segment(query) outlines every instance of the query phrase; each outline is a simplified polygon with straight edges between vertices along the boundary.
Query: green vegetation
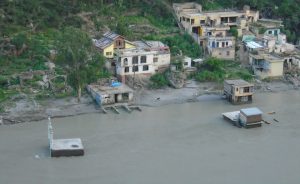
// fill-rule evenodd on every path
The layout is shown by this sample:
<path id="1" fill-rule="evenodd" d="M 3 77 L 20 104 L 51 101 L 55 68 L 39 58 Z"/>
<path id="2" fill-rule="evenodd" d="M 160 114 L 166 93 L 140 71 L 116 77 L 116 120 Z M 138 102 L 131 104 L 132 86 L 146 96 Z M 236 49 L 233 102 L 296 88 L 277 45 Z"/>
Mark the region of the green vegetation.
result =
<path id="1" fill-rule="evenodd" d="M 232 35 L 233 36 L 236 38 L 238 38 L 238 31 L 236 27 L 231 27 L 229 31 Z"/>
<path id="2" fill-rule="evenodd" d="M 241 78 L 248 81 L 252 80 L 253 78 L 250 72 L 246 69 L 240 67 L 239 63 L 232 61 L 222 60 L 214 58 L 209 58 L 200 66 L 199 71 L 195 76 L 195 79 L 202 82 L 205 81 L 223 82 L 226 79 L 234 79 Z"/>
<path id="3" fill-rule="evenodd" d="M 97 79 L 96 75 L 102 75 L 97 72 L 102 70 L 104 64 L 104 60 L 93 47 L 91 39 L 87 34 L 76 28 L 68 27 L 63 30 L 63 33 L 59 36 L 58 47 L 58 54 L 57 58 L 58 64 L 60 64 L 67 70 L 68 80 L 72 87 L 77 90 L 78 100 L 80 102 L 82 88 L 88 83 L 93 82 Z"/>
<path id="4" fill-rule="evenodd" d="M 150 80 L 151 82 L 150 87 L 154 89 L 157 89 L 162 88 L 168 86 L 169 83 L 165 75 L 165 74 L 158 73 L 156 74 L 152 76 L 151 76 Z"/>
<path id="5" fill-rule="evenodd" d="M 67 75 L 67 82 L 77 91 L 86 83 L 94 81 L 109 74 L 103 67 L 103 58 L 94 51 L 89 45 L 79 48 L 75 41 L 82 41 L 79 35 L 85 35 L 85 39 L 90 39 L 86 34 L 99 38 L 103 32 L 109 29 L 123 35 L 130 40 L 142 39 L 153 40 L 159 40 L 169 45 L 173 56 L 182 54 L 194 58 L 202 56 L 201 48 L 194 42 L 192 37 L 186 34 L 182 35 L 176 26 L 176 22 L 173 17 L 171 3 L 180 2 L 186 2 L 191 0 L 75 0 L 69 1 L 51 0 L 1 0 L 0 5 L 0 89 L 0 101 L 6 100 L 18 92 L 23 92 L 38 97 L 62 97 L 66 95 L 75 94 L 73 90 L 65 90 L 65 80 L 55 80 L 53 83 L 54 89 L 44 89 L 37 83 L 42 80 L 40 75 L 31 80 L 24 81 L 24 85 L 20 87 L 19 73 L 31 71 L 47 71 L 46 62 L 51 61 L 57 64 L 54 73 L 58 75 Z M 247 3 L 253 9 L 261 10 L 261 15 L 268 18 L 280 18 L 284 20 L 285 29 L 281 31 L 287 34 L 288 40 L 294 42 L 298 40 L 300 35 L 300 3 L 296 0 L 263 0 L 259 1 L 249 0 L 241 0 L 237 1 L 229 0 L 224 1 L 218 0 L 194 0 L 203 5 L 204 10 L 236 7 L 240 9 Z M 208 61 L 195 76 L 200 81 L 221 81 L 227 78 L 241 77 L 248 80 L 252 78 L 248 71 L 239 67 L 237 63 L 230 61 Z M 156 87 L 168 85 L 163 74 L 152 78 L 153 83 L 158 83 Z M 58 57 L 53 56 L 51 51 L 57 51 Z M 231 29 L 232 34 L 236 36 L 236 29 Z M 75 67 L 74 61 L 78 62 L 80 67 Z M 67 47 L 75 44 L 76 48 Z"/>

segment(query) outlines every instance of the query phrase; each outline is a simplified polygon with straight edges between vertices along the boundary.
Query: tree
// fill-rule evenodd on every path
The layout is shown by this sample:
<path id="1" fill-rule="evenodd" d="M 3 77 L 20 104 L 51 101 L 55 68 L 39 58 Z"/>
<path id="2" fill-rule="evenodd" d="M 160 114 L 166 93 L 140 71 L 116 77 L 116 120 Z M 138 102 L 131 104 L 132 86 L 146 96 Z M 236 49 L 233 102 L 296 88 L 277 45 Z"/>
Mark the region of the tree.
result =
<path id="1" fill-rule="evenodd" d="M 58 58 L 57 56 L 58 64 L 62 65 L 66 69 L 68 76 L 68 81 L 70 85 L 74 87 L 77 91 L 78 102 L 80 102 L 82 87 L 93 80 L 98 79 L 94 76 L 100 75 L 94 71 L 103 71 L 102 69 L 104 65 L 104 60 L 97 52 L 94 48 L 92 44 L 90 37 L 85 33 L 76 28 L 70 27 L 66 27 L 63 31 L 59 37 L 57 46 Z M 90 72 L 93 71 L 94 73 Z"/>

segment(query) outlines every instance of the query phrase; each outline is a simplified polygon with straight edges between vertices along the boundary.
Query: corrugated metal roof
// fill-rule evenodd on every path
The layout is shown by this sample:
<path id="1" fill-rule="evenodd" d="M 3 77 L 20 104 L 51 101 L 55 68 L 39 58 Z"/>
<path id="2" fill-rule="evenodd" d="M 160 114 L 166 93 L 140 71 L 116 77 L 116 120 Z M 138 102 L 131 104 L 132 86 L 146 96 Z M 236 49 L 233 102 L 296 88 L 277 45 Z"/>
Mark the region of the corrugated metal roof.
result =
<path id="1" fill-rule="evenodd" d="M 103 36 L 110 39 L 114 40 L 119 37 L 123 37 L 113 32 L 106 32 Z"/>
<path id="2" fill-rule="evenodd" d="M 248 47 L 252 49 L 259 48 L 263 48 L 263 46 L 253 41 L 249 41 L 248 43 L 247 41 L 247 45 L 246 43 L 247 47 Z"/>
<path id="3" fill-rule="evenodd" d="M 240 111 L 247 116 L 260 115 L 264 113 L 259 109 L 255 107 L 251 108 L 249 108 L 241 109 Z"/>
<path id="4" fill-rule="evenodd" d="M 104 49 L 112 44 L 113 44 L 113 40 L 103 37 L 104 38 L 98 39 L 100 40 L 94 39 L 93 38 L 93 42 L 95 46 L 101 49 Z"/>

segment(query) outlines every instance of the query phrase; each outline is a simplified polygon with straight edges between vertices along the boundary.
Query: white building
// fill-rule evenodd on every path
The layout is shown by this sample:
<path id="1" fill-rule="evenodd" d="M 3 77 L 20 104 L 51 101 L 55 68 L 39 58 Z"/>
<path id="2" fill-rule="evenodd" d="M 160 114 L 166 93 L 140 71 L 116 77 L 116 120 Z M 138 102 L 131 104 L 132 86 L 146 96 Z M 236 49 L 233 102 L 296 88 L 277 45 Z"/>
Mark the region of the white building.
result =
<path id="1" fill-rule="evenodd" d="M 138 41 L 133 43 L 137 46 L 137 48 L 117 50 L 115 58 L 116 62 L 116 72 L 118 77 L 122 78 L 122 81 L 124 81 L 124 77 L 130 75 L 152 75 L 157 72 L 161 72 L 165 70 L 169 67 L 170 63 L 170 52 L 169 47 L 160 42 L 156 41 Z"/>

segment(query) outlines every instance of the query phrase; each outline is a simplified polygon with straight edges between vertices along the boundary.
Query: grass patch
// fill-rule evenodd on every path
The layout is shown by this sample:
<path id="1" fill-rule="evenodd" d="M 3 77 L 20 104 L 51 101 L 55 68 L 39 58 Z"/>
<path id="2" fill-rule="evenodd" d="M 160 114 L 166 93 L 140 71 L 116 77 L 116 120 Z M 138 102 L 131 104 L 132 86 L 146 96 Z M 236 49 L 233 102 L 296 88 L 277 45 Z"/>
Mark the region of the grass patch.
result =
<path id="1" fill-rule="evenodd" d="M 222 60 L 214 58 L 209 58 L 200 66 L 199 71 L 196 73 L 195 78 L 196 80 L 201 82 L 208 81 L 218 82 L 222 82 L 227 79 L 243 79 L 247 81 L 249 81 L 253 80 L 253 77 L 251 73 L 246 69 L 241 67 L 239 63 L 235 61 Z"/>

